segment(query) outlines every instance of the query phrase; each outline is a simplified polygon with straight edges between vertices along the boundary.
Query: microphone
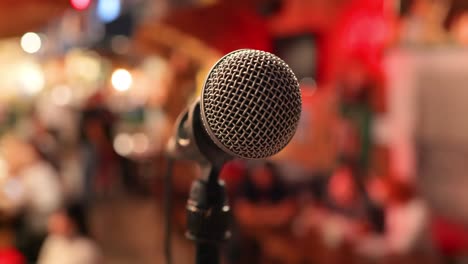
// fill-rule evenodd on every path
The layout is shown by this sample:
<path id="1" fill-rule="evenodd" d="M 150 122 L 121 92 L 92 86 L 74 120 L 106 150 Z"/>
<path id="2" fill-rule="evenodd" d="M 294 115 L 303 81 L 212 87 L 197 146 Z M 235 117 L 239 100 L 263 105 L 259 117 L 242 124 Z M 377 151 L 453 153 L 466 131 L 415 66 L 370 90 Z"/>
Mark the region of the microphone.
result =
<path id="1" fill-rule="evenodd" d="M 171 159 L 185 159 L 197 161 L 202 169 L 203 176 L 193 182 L 187 203 L 187 237 L 196 242 L 196 264 L 208 263 L 219 264 L 219 243 L 229 237 L 230 233 L 228 229 L 230 208 L 228 204 L 224 183 L 217 178 L 223 163 L 235 158 L 248 159 L 261 159 L 269 157 L 279 152 L 287 145 L 294 135 L 301 115 L 302 101 L 297 78 L 285 62 L 271 53 L 249 49 L 242 49 L 230 53 L 221 58 L 208 73 L 200 97 L 179 116 L 174 135 L 169 141 L 166 150 Z M 165 250 L 168 262 L 171 262 L 169 230 L 170 226 L 170 180 L 168 172 L 166 180 L 166 217 L 167 229 Z"/>
<path id="2" fill-rule="evenodd" d="M 279 152 L 287 145 L 294 135 L 297 128 L 300 117 L 302 105 L 301 95 L 297 79 L 290 67 L 280 58 L 268 52 L 250 49 L 240 49 L 227 54 L 216 63 L 207 75 L 201 95 L 177 120 L 175 134 L 168 143 L 167 150 L 170 156 L 176 159 L 187 159 L 219 167 L 232 158 L 250 159 L 261 159 L 269 157 Z"/>

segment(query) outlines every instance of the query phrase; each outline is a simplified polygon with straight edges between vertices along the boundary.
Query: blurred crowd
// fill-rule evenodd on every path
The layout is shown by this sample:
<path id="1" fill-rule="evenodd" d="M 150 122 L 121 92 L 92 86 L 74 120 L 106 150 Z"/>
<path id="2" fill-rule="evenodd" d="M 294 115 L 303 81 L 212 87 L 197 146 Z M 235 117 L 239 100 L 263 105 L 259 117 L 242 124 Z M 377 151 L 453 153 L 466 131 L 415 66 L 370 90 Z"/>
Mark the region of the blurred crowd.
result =
<path id="1" fill-rule="evenodd" d="M 1 263 L 102 263 L 98 247 L 89 236 L 88 215 L 92 201 L 97 200 L 96 195 L 105 196 L 115 187 L 116 177 L 126 178 L 126 162 L 115 151 L 112 145 L 111 134 L 113 130 L 111 112 L 99 106 L 89 104 L 75 121 L 79 124 L 80 129 L 75 147 L 71 147 L 67 141 L 60 137 L 58 132 L 46 127 L 41 119 L 33 112 L 30 119 L 25 119 L 27 129 L 15 130 L 4 133 L 1 140 L 2 166 L 0 181 L 1 190 L 0 194 L 1 238 L 3 249 L 0 254 Z"/>
<path id="2" fill-rule="evenodd" d="M 242 177 L 232 192 L 231 198 L 235 217 L 235 232 L 226 249 L 228 263 L 409 263 L 441 263 L 429 232 L 429 216 L 424 201 L 418 196 L 412 185 L 390 178 L 372 177 L 362 181 L 358 179 L 350 167 L 344 166 L 336 170 L 326 179 L 319 178 L 297 184 L 289 184 L 285 182 L 279 165 L 269 162 L 257 162 L 249 164 L 234 163 L 225 168 L 224 175 L 229 183 L 241 173 Z"/>

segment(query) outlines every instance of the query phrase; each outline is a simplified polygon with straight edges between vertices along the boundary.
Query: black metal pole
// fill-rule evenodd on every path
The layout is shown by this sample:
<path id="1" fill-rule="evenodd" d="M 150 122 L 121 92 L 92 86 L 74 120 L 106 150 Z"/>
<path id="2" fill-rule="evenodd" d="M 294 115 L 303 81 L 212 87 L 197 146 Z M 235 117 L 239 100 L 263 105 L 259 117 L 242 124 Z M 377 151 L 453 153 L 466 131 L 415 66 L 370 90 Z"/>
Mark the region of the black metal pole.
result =
<path id="1" fill-rule="evenodd" d="M 211 167 L 206 167 L 204 171 L 205 173 L 204 177 L 193 182 L 186 208 L 187 212 L 187 237 L 196 243 L 196 264 L 220 264 L 220 244 L 229 237 L 228 225 L 230 214 L 230 209 L 227 202 L 227 197 L 223 182 L 218 180 L 218 176 L 219 170 Z"/>
<path id="2" fill-rule="evenodd" d="M 196 264 L 219 264 L 220 262 L 220 252 L 219 245 L 217 245 L 213 243 L 208 243 L 200 242 L 196 244 Z"/>

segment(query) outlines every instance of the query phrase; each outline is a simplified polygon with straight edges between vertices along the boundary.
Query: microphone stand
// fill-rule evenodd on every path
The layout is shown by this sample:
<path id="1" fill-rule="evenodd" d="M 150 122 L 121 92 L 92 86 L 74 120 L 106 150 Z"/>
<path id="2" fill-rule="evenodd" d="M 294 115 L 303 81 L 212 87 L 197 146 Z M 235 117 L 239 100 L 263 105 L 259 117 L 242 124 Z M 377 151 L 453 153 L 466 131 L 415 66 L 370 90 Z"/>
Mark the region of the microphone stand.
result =
<path id="1" fill-rule="evenodd" d="M 220 264 L 220 247 L 222 242 L 227 239 L 230 235 L 228 228 L 230 210 L 225 189 L 224 182 L 219 180 L 219 169 L 211 165 L 206 165 L 202 167 L 203 176 L 193 182 L 186 207 L 188 228 L 186 235 L 189 239 L 193 240 L 196 244 L 196 264 Z"/>

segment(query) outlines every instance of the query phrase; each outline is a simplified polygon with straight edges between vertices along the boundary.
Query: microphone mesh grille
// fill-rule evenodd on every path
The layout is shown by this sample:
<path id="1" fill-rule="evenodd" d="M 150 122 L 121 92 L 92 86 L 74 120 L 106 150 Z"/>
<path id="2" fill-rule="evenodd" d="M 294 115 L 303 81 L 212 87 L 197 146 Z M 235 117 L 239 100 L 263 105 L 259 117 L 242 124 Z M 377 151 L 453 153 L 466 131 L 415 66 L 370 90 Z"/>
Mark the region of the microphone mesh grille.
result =
<path id="1" fill-rule="evenodd" d="M 224 56 L 213 68 L 207 77 L 201 98 L 201 115 L 204 126 L 212 140 L 222 149 L 230 154 L 241 158 L 252 159 L 266 158 L 275 154 L 287 145 L 295 133 L 300 117 L 302 104 L 298 81 L 293 72 L 285 62 L 273 54 L 257 50 L 238 50 Z"/>

